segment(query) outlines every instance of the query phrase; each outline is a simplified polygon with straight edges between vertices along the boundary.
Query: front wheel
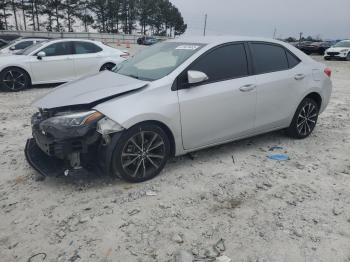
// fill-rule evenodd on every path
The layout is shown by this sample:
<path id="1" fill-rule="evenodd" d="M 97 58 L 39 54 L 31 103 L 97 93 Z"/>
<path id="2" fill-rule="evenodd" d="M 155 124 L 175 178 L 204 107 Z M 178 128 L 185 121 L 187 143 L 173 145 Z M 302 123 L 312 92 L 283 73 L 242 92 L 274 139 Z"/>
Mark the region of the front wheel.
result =
<path id="1" fill-rule="evenodd" d="M 117 177 L 118 173 L 122 178 L 130 182 L 135 182 L 133 183 L 142 182 L 151 179 L 158 175 L 164 167 L 170 155 L 170 142 L 165 132 L 159 126 L 152 124 L 140 124 L 125 131 L 119 142 L 118 142 L 113 154 L 112 171 Z"/>
<path id="2" fill-rule="evenodd" d="M 305 98 L 301 103 L 298 108 L 294 116 L 291 124 L 287 131 L 290 136 L 294 138 L 301 139 L 308 137 L 313 131 L 317 123 L 319 113 L 319 109 L 320 110 L 318 105 L 314 100 L 309 98 Z"/>
<path id="3" fill-rule="evenodd" d="M 0 75 L 0 87 L 1 87 L 6 91 L 15 92 L 30 88 L 30 79 L 27 73 L 23 70 L 19 68 L 14 67 L 10 67 L 3 70 Z"/>
<path id="4" fill-rule="evenodd" d="M 349 52 L 346 58 L 346 61 L 350 61 L 350 52 Z"/>

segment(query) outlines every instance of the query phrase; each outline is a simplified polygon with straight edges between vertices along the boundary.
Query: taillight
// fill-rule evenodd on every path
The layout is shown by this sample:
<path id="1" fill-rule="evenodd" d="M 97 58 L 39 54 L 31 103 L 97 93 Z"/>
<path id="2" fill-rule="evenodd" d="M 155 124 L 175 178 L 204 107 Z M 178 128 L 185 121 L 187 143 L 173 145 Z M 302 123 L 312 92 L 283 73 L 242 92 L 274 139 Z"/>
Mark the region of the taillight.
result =
<path id="1" fill-rule="evenodd" d="M 124 53 L 120 55 L 120 57 L 128 59 L 126 58 L 129 58 L 130 54 L 126 52 L 124 52 Z"/>
<path id="2" fill-rule="evenodd" d="M 331 77 L 332 73 L 332 70 L 330 68 L 326 68 L 324 71 L 325 74 L 329 77 Z"/>

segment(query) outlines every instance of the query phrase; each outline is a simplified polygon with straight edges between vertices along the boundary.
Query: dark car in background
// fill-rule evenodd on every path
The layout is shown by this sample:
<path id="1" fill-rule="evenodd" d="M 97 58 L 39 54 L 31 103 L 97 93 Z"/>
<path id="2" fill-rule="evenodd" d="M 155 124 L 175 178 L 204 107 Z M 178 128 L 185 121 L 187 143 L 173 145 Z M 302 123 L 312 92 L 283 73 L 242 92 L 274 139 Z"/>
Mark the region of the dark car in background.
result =
<path id="1" fill-rule="evenodd" d="M 309 55 L 314 54 L 324 55 L 325 51 L 326 50 L 332 46 L 332 43 L 330 42 L 316 42 L 304 41 L 306 42 L 301 42 L 298 44 L 296 44 L 296 47 L 305 53 Z"/>
<path id="2" fill-rule="evenodd" d="M 5 41 L 6 40 L 0 39 L 0 48 L 5 46 L 9 43 Z"/>
<path id="3" fill-rule="evenodd" d="M 19 36 L 21 35 L 13 34 L 0 34 L 0 40 L 5 40 L 3 41 L 9 42 L 13 41 L 21 37 Z"/>
<path id="4" fill-rule="evenodd" d="M 148 46 L 158 43 L 158 39 L 157 39 L 154 37 L 148 37 L 144 36 L 139 38 L 138 37 L 137 43 L 140 45 L 148 45 Z"/>

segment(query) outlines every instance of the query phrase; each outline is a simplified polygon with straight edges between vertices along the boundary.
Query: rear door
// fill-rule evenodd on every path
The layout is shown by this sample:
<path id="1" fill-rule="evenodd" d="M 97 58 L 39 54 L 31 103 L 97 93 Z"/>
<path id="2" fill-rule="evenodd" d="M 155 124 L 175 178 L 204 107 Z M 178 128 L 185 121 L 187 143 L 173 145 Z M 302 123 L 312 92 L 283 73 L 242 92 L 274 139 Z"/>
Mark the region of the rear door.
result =
<path id="1" fill-rule="evenodd" d="M 249 43 L 253 60 L 254 69 L 257 85 L 257 112 L 255 125 L 257 129 L 261 131 L 280 127 L 283 127 L 288 124 L 290 116 L 294 111 L 299 102 L 300 92 L 297 90 L 304 90 L 303 85 L 307 85 L 306 81 L 307 76 L 300 60 L 288 50 L 282 46 L 272 43 L 258 42 Z"/>
<path id="2" fill-rule="evenodd" d="M 226 141 L 246 134 L 252 130 L 254 126 L 256 98 L 255 78 L 250 73 L 246 49 L 244 43 L 233 43 L 218 47 L 204 54 L 191 65 L 180 77 L 178 83 L 179 89 L 178 93 L 180 108 L 182 129 L 183 145 L 185 149 L 193 149 Z M 182 89 L 182 86 L 188 84 L 187 73 L 190 70 L 201 71 L 208 75 L 209 80 L 200 84 Z"/>
<path id="3" fill-rule="evenodd" d="M 102 53 L 103 49 L 95 44 L 93 43 L 81 41 L 75 41 L 73 42 L 74 52 L 74 60 L 75 70 L 77 77 L 81 77 L 99 72 L 101 64 L 100 62 L 102 58 Z"/>
<path id="4" fill-rule="evenodd" d="M 72 44 L 69 40 L 65 42 L 59 42 L 51 44 L 45 47 L 36 53 L 45 52 L 46 56 L 41 59 L 34 57 L 31 62 L 31 67 L 34 78 L 33 82 L 42 83 L 52 83 L 65 82 L 70 81 L 76 78 L 73 58 L 72 54 L 73 54 Z"/>

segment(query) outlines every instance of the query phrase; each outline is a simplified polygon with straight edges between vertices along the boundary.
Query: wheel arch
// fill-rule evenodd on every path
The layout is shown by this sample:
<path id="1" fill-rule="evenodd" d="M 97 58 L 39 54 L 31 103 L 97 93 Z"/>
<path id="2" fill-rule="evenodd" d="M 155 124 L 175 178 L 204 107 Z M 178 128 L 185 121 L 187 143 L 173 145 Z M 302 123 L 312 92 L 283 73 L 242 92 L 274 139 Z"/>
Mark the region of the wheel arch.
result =
<path id="1" fill-rule="evenodd" d="M 116 65 L 116 63 L 112 61 L 107 60 L 109 61 L 104 61 L 100 66 L 99 71 L 101 71 L 103 67 L 104 66 L 108 64 L 112 64 Z"/>
<path id="2" fill-rule="evenodd" d="M 322 105 L 323 100 L 321 95 L 320 94 L 316 92 L 311 92 L 313 93 L 310 93 L 303 98 L 303 100 L 307 98 L 309 98 L 315 101 L 319 107 L 320 110 Z"/>

